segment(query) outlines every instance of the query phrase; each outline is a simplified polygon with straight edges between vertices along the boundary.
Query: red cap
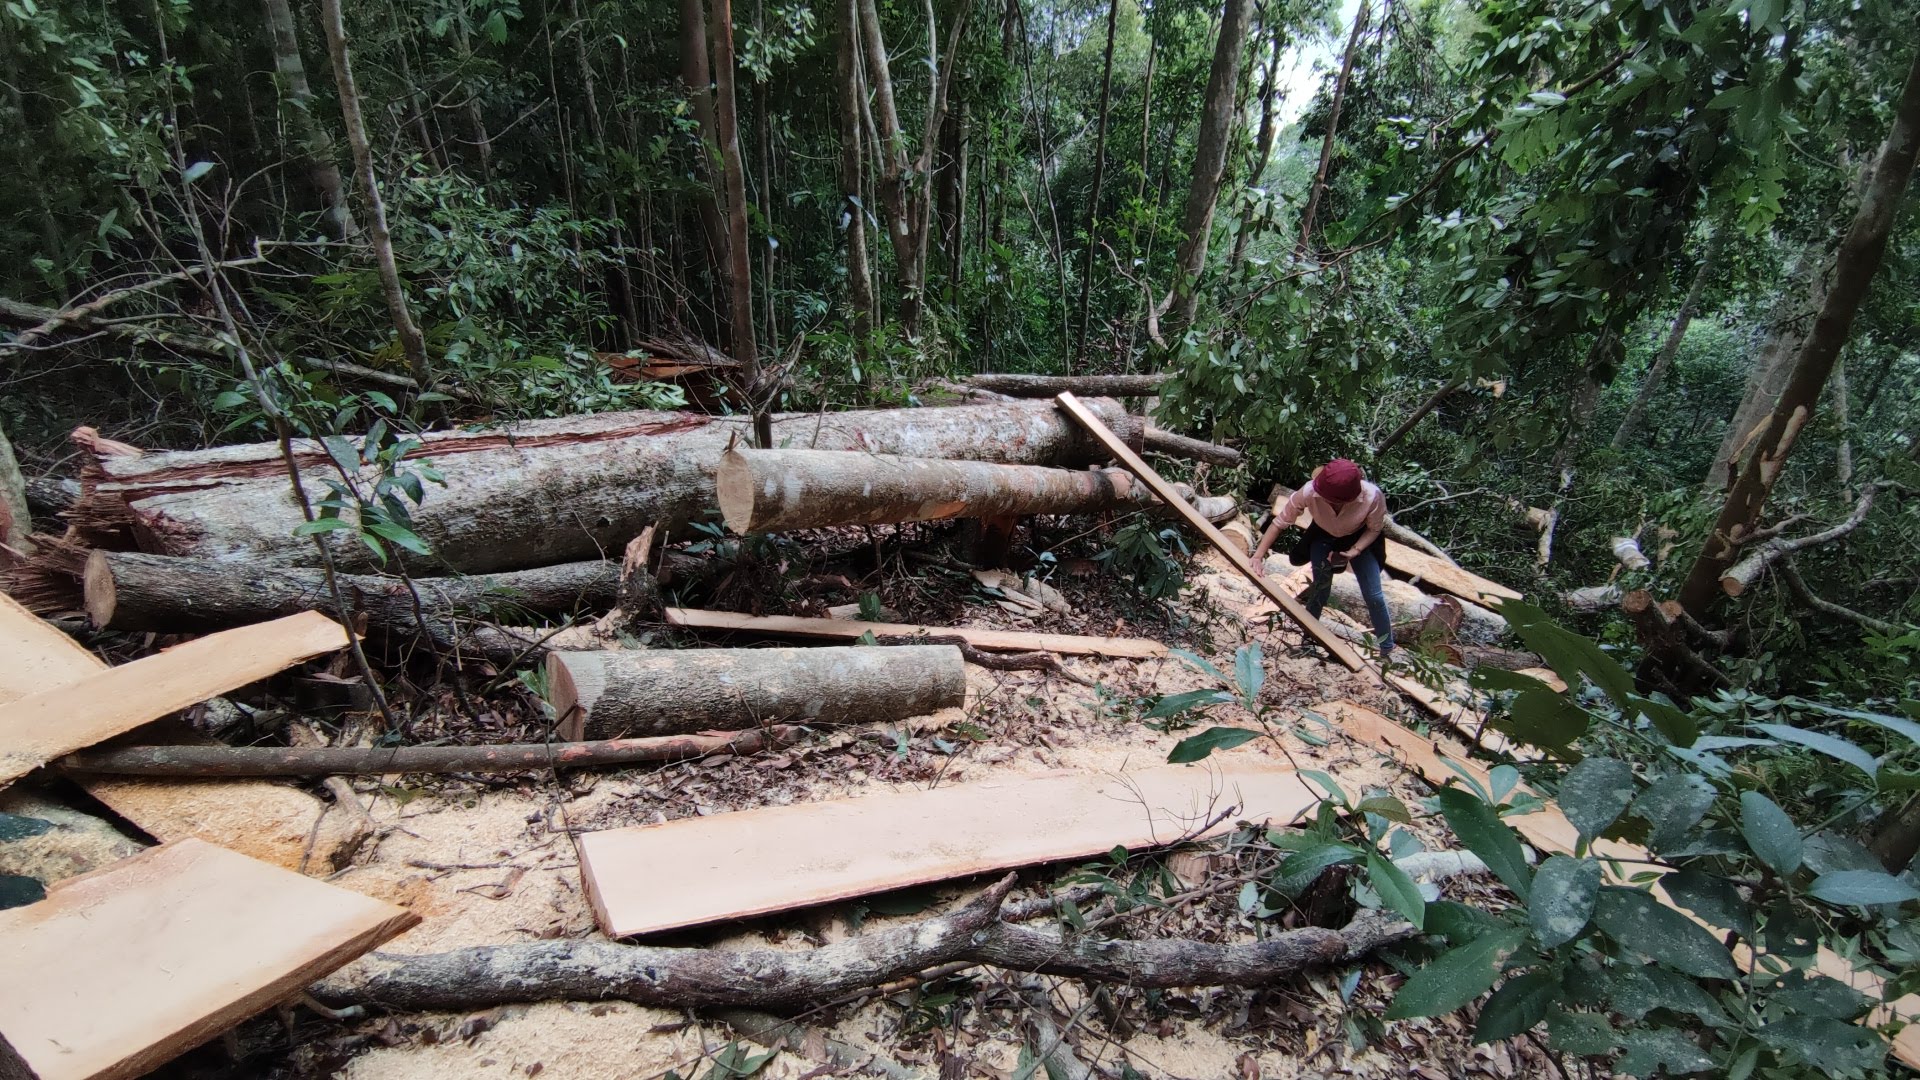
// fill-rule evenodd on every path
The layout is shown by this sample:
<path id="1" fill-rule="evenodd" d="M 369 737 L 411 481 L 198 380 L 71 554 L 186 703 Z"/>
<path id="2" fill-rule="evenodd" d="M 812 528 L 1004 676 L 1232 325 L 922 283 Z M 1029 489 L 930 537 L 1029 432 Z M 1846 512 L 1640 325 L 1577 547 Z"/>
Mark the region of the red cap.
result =
<path id="1" fill-rule="evenodd" d="M 1312 481 L 1315 491 L 1327 499 L 1338 502 L 1350 502 L 1360 497 L 1364 472 L 1354 461 L 1339 457 L 1326 464 Z"/>

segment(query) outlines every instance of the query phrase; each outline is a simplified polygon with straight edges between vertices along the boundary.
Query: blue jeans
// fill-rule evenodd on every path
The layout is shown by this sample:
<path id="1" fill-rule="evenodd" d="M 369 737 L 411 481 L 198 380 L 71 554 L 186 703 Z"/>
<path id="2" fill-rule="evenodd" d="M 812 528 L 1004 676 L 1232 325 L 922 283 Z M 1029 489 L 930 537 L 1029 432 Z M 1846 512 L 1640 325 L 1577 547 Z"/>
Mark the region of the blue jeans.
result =
<path id="1" fill-rule="evenodd" d="M 1382 587 L 1382 567 L 1373 549 L 1368 549 L 1349 564 L 1355 575 L 1369 612 L 1379 647 L 1384 653 L 1394 647 L 1391 616 Z M 1312 583 L 1308 590 L 1304 607 L 1317 618 L 1324 608 L 1331 589 L 1333 570 L 1328 558 L 1336 550 L 1345 550 L 1336 538 L 1321 536 L 1315 538 L 1309 547 L 1312 570 Z"/>

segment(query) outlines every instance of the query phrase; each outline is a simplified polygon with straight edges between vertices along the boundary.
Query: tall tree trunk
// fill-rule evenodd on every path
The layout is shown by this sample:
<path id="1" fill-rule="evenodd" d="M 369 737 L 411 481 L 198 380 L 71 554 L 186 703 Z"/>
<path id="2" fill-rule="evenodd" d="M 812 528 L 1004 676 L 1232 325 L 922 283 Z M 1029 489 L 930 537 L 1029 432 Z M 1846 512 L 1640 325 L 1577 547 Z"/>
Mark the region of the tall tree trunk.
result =
<path id="1" fill-rule="evenodd" d="M 390 316 L 413 378 L 422 390 L 433 386 L 433 374 L 428 363 L 423 336 L 412 317 L 397 267 L 362 113 L 359 93 L 354 80 L 340 0 L 321 0 L 321 14 L 342 111 L 345 131 L 355 164 L 356 172 L 369 217 L 369 237 Z"/>
<path id="2" fill-rule="evenodd" d="M 1610 448 L 1616 451 L 1623 450 L 1643 420 L 1648 406 L 1659 390 L 1678 351 L 1725 240 L 1726 229 L 1717 229 L 1709 238 L 1692 284 L 1675 317 L 1660 351 L 1647 373 L 1632 404 L 1612 438 Z"/>
<path id="3" fill-rule="evenodd" d="M 840 0 L 839 11 L 841 24 L 838 47 L 838 75 L 840 87 L 840 130 L 842 209 L 847 237 L 847 271 L 849 302 L 852 309 L 855 356 L 863 374 L 869 369 L 868 348 L 875 302 L 871 286 L 866 230 L 867 209 L 859 198 L 863 171 L 862 131 L 860 105 L 863 89 L 859 74 L 859 0 Z"/>
<path id="4" fill-rule="evenodd" d="M 1136 200 L 1143 203 L 1151 171 L 1152 90 L 1157 63 L 1158 39 L 1149 34 L 1149 49 L 1143 81 L 1141 112 L 1142 137 L 1139 164 L 1139 180 L 1136 191 Z"/>
<path id="5" fill-rule="evenodd" d="M 468 31 L 462 28 L 456 31 L 455 42 L 462 69 L 461 89 L 464 95 L 463 109 L 469 125 L 484 182 L 491 182 L 492 152 L 492 143 L 478 95 L 474 89 L 476 81 L 468 80 L 466 69 L 471 65 L 473 57 Z"/>
<path id="6" fill-rule="evenodd" d="M 774 228 L 774 202 L 772 191 L 775 184 L 772 146 L 773 138 L 768 105 L 772 87 L 763 82 L 753 88 L 757 164 L 756 203 L 764 228 L 771 238 Z M 780 344 L 775 297 L 775 274 L 776 246 L 771 242 L 759 246 L 762 267 L 760 293 L 763 304 L 763 325 L 768 355 L 779 356 Z M 755 34 L 765 36 L 765 0 L 755 0 L 754 13 Z"/>
<path id="7" fill-rule="evenodd" d="M 1163 306 L 1174 311 L 1179 325 L 1190 323 L 1198 307 L 1198 280 L 1204 268 L 1210 239 L 1211 224 L 1223 178 L 1237 110 L 1235 96 L 1251 14 L 1251 0 L 1226 0 L 1207 86 L 1199 130 L 1193 171 L 1182 221 L 1184 235 L 1176 253 L 1175 284 Z"/>
<path id="8" fill-rule="evenodd" d="M 281 117 L 292 130 L 295 144 L 305 160 L 310 181 L 323 199 L 330 231 L 343 238 L 359 231 L 347 200 L 345 185 L 336 161 L 330 136 L 315 116 L 312 91 L 306 73 L 295 22 L 288 0 L 264 0 L 265 17 L 275 58 L 276 86 L 282 102 Z"/>
<path id="9" fill-rule="evenodd" d="M 1249 188 L 1257 187 L 1261 183 L 1268 165 L 1276 133 L 1276 106 L 1279 95 L 1277 73 L 1284 37 L 1284 28 L 1277 24 L 1272 28 L 1268 61 L 1265 69 L 1261 94 L 1261 119 L 1247 178 Z M 1237 232 L 1229 263 L 1229 267 L 1239 267 L 1251 234 L 1249 219 L 1254 203 L 1250 190 L 1245 201 L 1247 211 Z"/>
<path id="10" fill-rule="evenodd" d="M 438 168 L 445 168 L 438 146 L 429 129 L 427 118 L 430 107 L 423 96 L 421 84 L 414 75 L 409 57 L 409 41 L 396 14 L 390 12 L 392 19 L 390 24 L 395 40 L 395 58 L 402 82 L 407 88 L 407 106 L 408 122 L 413 125 L 416 137 L 420 143 L 423 160 Z"/>
<path id="11" fill-rule="evenodd" d="M 714 177 L 718 154 L 712 77 L 710 72 L 705 9 L 702 0 L 680 0 L 680 44 L 683 80 L 700 147 L 695 162 L 696 176 L 703 184 L 694 197 L 711 278 L 724 290 L 729 275 L 725 228 L 719 206 L 723 185 Z"/>
<path id="12" fill-rule="evenodd" d="M 1096 146 L 1094 152 L 1094 169 L 1086 221 L 1086 238 L 1079 306 L 1079 327 L 1077 349 L 1082 358 L 1086 356 L 1090 326 L 1090 297 L 1097 244 L 1097 225 L 1106 160 L 1105 149 L 1108 125 L 1117 19 L 1119 0 L 1110 0 L 1107 20 L 1100 102 L 1098 108 Z"/>
<path id="13" fill-rule="evenodd" d="M 614 282 L 619 294 L 616 300 L 626 330 L 617 341 L 622 345 L 631 342 L 640 331 L 636 292 L 627 254 L 629 247 L 612 188 L 602 183 L 602 209 L 612 228 L 612 238 L 617 260 L 614 267 Z M 590 132 L 596 144 L 594 152 L 604 160 L 612 156 L 604 121 L 599 111 L 595 74 L 589 61 L 587 46 L 588 28 L 578 0 L 568 0 L 568 12 L 573 25 L 571 36 L 575 46 L 575 60 L 581 80 Z"/>
<path id="14" fill-rule="evenodd" d="M 943 148 L 945 163 L 939 171 L 941 200 L 940 221 L 943 253 L 945 257 L 946 300 L 950 305 L 956 303 L 961 293 L 969 183 L 969 166 L 971 135 L 971 102 L 963 99 L 957 112 L 951 113 L 944 127 Z"/>
<path id="15" fill-rule="evenodd" d="M 1914 170 L 1916 152 L 1920 152 L 1920 55 L 1915 55 L 1899 100 L 1890 131 L 1879 153 L 1852 226 L 1839 247 L 1823 308 L 1796 356 L 1790 378 L 1762 432 L 1747 452 L 1722 510 L 1683 586 L 1680 601 L 1697 618 L 1705 614 L 1719 590 L 1718 580 L 1737 558 L 1741 545 L 1758 525 L 1767 499 L 1799 435 L 1810 420 L 1882 260 L 1896 212 Z"/>
<path id="16" fill-rule="evenodd" d="M 909 207 L 908 155 L 896 105 L 888 55 L 874 0 L 859 0 L 861 43 L 865 50 L 874 119 L 878 130 L 878 145 L 874 148 L 881 166 L 877 192 L 886 212 L 888 238 L 894 251 L 899 294 L 898 313 L 902 328 L 910 338 L 917 332 L 921 285 L 913 276 L 916 264 L 914 223 L 917 217 Z"/>
<path id="17" fill-rule="evenodd" d="M 711 0 L 709 37 L 713 53 L 715 84 L 715 116 L 725 184 L 732 355 L 740 363 L 747 401 L 754 414 L 756 438 L 761 447 L 770 446 L 769 401 L 763 399 L 769 388 L 763 387 L 755 332 L 745 177 L 738 132 L 735 87 L 736 70 L 730 0 Z"/>
<path id="18" fill-rule="evenodd" d="M 1842 358 L 1837 361 L 1832 376 L 1832 408 L 1839 437 L 1836 449 L 1836 472 L 1843 499 L 1848 502 L 1854 501 L 1854 494 L 1852 484 L 1854 469 L 1852 448 L 1849 393 L 1845 362 Z"/>
<path id="19" fill-rule="evenodd" d="M 1356 12 L 1352 29 L 1344 52 L 1340 71 L 1337 77 L 1318 165 L 1309 193 L 1307 204 L 1302 214 L 1298 250 L 1304 256 L 1313 250 L 1312 236 L 1317 212 L 1325 187 L 1344 97 L 1357 47 L 1368 19 L 1370 0 L 1361 0 Z"/>

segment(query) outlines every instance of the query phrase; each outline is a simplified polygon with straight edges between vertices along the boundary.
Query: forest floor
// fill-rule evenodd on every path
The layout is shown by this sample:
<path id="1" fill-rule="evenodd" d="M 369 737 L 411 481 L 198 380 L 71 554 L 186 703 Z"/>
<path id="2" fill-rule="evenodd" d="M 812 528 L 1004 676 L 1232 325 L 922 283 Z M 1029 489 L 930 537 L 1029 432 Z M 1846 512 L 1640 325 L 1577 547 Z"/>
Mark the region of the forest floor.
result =
<path id="1" fill-rule="evenodd" d="M 1182 660 L 1112 661 L 1075 656 L 1062 662 L 1096 686 L 1084 687 L 1042 672 L 970 670 L 967 705 L 900 726 L 825 730 L 808 742 L 770 755 L 713 758 L 655 768 L 485 781 L 444 777 L 415 788 L 364 778 L 356 783 L 380 837 L 331 881 L 411 908 L 423 921 L 382 951 L 414 954 L 558 938 L 602 940 L 582 888 L 572 837 L 580 832 L 737 810 L 986 780 L 1064 768 L 1109 772 L 1160 764 L 1185 732 L 1157 730 L 1140 719 L 1140 701 L 1213 684 Z M 1264 990 L 1204 989 L 1153 992 L 976 968 L 925 986 L 885 989 L 811 1010 L 805 1039 L 784 1048 L 757 1074 L 775 1080 L 831 1075 L 1003 1078 L 1041 1074 L 1021 1063 L 1050 1028 L 1033 1024 L 1044 1001 L 1052 1027 L 1094 1075 L 1180 1078 L 1336 1076 L 1427 1077 L 1544 1075 L 1552 1068 L 1531 1044 L 1470 1046 L 1470 1026 L 1458 1016 L 1397 1023 L 1388 1033 L 1377 1020 L 1400 976 L 1375 958 L 1344 988 L 1339 968 Z M 509 1006 L 475 1014 L 402 1014 L 335 1022 L 305 1009 L 255 1020 L 239 1031 L 238 1047 L 207 1046 L 172 1067 L 181 1076 L 342 1076 L 355 1080 L 486 1077 L 613 1078 L 731 1076 L 716 1057 L 753 1047 L 723 1025 L 689 1014 L 612 1001 Z M 1253 587 L 1210 553 L 1197 560 L 1169 614 L 1193 650 L 1230 672 L 1235 648 L 1256 639 L 1268 663 L 1262 697 L 1298 734 L 1246 744 L 1230 753 L 1284 756 L 1370 794 L 1395 794 L 1411 807 L 1430 792 L 1423 783 L 1312 715 L 1314 703 L 1348 697 L 1414 724 L 1409 707 L 1320 658 L 1292 625 L 1272 626 Z M 1153 875 L 1187 899 L 1122 915 L 1118 933 L 1240 942 L 1311 920 L 1338 926 L 1351 912 L 1340 887 L 1332 911 L 1300 909 L 1260 923 L 1239 907 L 1235 852 L 1219 840 L 1127 860 L 1025 870 L 1019 896 L 1083 880 Z M 973 880 L 778 915 L 651 942 L 729 949 L 805 949 L 877 926 L 947 910 L 982 886 Z M 1074 614 L 1045 616 L 1044 630 L 1134 634 L 1094 589 L 1066 589 Z M 961 624 L 1022 628 L 1031 624 L 976 601 Z M 1487 882 L 1455 877 L 1442 885 L 1449 895 L 1499 903 Z M 1451 847 L 1436 819 L 1417 817 L 1413 832 L 1430 849 Z M 829 1040 L 872 1056 L 851 1066 L 829 1064 Z M 1250 723 L 1243 709 L 1219 705 L 1207 722 Z"/>

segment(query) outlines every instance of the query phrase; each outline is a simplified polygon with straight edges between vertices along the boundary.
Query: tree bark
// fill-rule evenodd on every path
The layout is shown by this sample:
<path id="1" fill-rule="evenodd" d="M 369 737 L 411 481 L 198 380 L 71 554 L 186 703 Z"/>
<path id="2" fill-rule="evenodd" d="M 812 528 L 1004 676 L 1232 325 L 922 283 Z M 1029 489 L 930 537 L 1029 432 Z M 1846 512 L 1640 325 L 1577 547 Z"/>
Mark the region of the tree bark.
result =
<path id="1" fill-rule="evenodd" d="M 778 723 L 824 724 L 893 721 L 962 705 L 967 687 L 961 650 L 951 645 L 916 646 L 552 652 L 547 659 L 548 694 L 562 738 L 575 741 L 748 729 Z"/>
<path id="2" fill-rule="evenodd" d="M 1302 214 L 1298 251 L 1304 256 L 1313 250 L 1312 236 L 1318 208 L 1325 188 L 1344 98 L 1359 40 L 1364 32 L 1369 13 L 1369 0 L 1360 0 L 1336 81 L 1317 169 L 1309 190 L 1308 201 Z"/>
<path id="3" fill-rule="evenodd" d="M 1000 907 L 1015 878 L 1011 875 L 954 913 L 865 934 L 805 952 L 674 948 L 577 941 L 481 947 L 421 956 L 375 952 L 313 989 L 320 1000 L 336 1003 L 367 1002 L 402 1011 L 465 1010 L 515 1002 L 618 999 L 661 1007 L 749 1007 L 778 1010 L 803 1008 L 949 962 L 961 961 L 1156 989 L 1195 985 L 1265 986 L 1318 967 L 1352 961 L 1413 934 L 1411 926 L 1376 915 L 1364 916 L 1340 931 L 1312 927 L 1282 932 L 1259 942 L 1228 944 L 1176 939 L 1124 940 L 1063 936 L 999 922 Z"/>
<path id="4" fill-rule="evenodd" d="M 1158 394 L 1169 376 L 1164 373 L 1137 375 L 1048 376 L 1036 375 L 988 373 L 968 377 L 965 381 L 968 386 L 996 394 L 1027 398 L 1051 397 L 1064 391 L 1082 395 L 1125 398 L 1130 397 L 1148 397 Z"/>
<path id="5" fill-rule="evenodd" d="M 1110 106 L 1117 17 L 1120 0 L 1110 0 L 1107 20 L 1101 92 L 1097 116 L 1097 132 L 1094 153 L 1094 168 L 1086 220 L 1086 238 L 1079 306 L 1078 354 L 1085 358 L 1090 328 L 1090 297 L 1097 243 L 1097 226 L 1106 161 L 1105 150 Z M 1077 394 L 1090 391 L 1073 390 Z"/>
<path id="6" fill-rule="evenodd" d="M 463 618 L 510 624 L 584 611 L 604 611 L 616 604 L 621 568 L 619 561 L 586 561 L 492 575 L 416 578 L 411 582 L 419 595 L 418 611 L 404 578 L 369 575 L 341 575 L 340 585 L 352 608 L 336 613 L 322 570 L 302 567 L 276 567 L 249 560 L 208 560 L 96 550 L 89 556 L 84 580 L 85 604 L 90 621 L 99 629 L 172 633 L 205 632 L 264 621 L 307 610 L 320 610 L 349 623 L 364 614 L 371 628 L 389 634 L 418 635 L 424 616 L 427 631 L 437 638 Z"/>
<path id="7" fill-rule="evenodd" d="M 1727 229 L 1715 229 L 1708 241 L 1690 289 L 1676 314 L 1660 351 L 1647 373 L 1632 404 L 1613 436 L 1610 446 L 1615 451 L 1623 450 L 1642 422 L 1650 402 L 1658 392 L 1685 336 L 1705 286 L 1711 275 L 1720 252 L 1724 245 Z"/>
<path id="8" fill-rule="evenodd" d="M 31 513 L 27 495 L 27 485 L 4 429 L 0 426 L 0 543 L 21 553 L 30 550 L 27 539 L 32 531 Z M 0 564 L 7 560 L 0 557 Z"/>
<path id="9" fill-rule="evenodd" d="M 856 451 L 735 450 L 723 456 L 716 475 L 717 500 L 727 527 L 742 535 L 850 525 L 1046 514 L 1085 514 L 1148 506 L 1154 499 L 1123 470 L 1086 471 L 870 454 Z"/>
<path id="10" fill-rule="evenodd" d="M 1203 462 L 1229 468 L 1236 466 L 1240 463 L 1241 453 L 1233 448 L 1175 434 L 1149 425 L 1145 431 L 1144 445 L 1146 450 L 1172 457 Z"/>
<path id="11" fill-rule="evenodd" d="M 1851 425 L 1849 392 L 1845 361 L 1841 359 L 1836 361 L 1831 382 L 1832 409 L 1839 437 L 1836 449 L 1836 476 L 1843 499 L 1851 500 L 1853 496 L 1853 483 L 1854 467 L 1851 436 Z"/>
<path id="12" fill-rule="evenodd" d="M 724 735 L 692 735 L 594 741 L 466 746 L 308 747 L 166 745 L 122 747 L 84 751 L 62 758 L 57 767 L 68 773 L 149 777 L 200 778 L 371 775 L 403 773 L 505 773 L 677 761 L 716 756 L 745 756 L 796 743 L 806 735 L 803 727 L 779 725 Z"/>
<path id="13" fill-rule="evenodd" d="M 695 176 L 702 184 L 694 198 L 711 275 L 724 289 L 728 276 L 726 229 L 719 207 L 720 184 L 715 182 L 714 169 L 718 157 L 715 110 L 707 42 L 706 17 L 703 0 L 680 0 L 680 43 L 682 79 L 694 120 L 699 149 L 695 162 Z"/>
<path id="14" fill-rule="evenodd" d="M 1721 575 L 1719 582 L 1722 592 L 1731 597 L 1740 597 L 1776 562 L 1803 549 L 1831 544 L 1858 528 L 1864 522 L 1877 494 L 1877 487 L 1869 484 L 1848 517 L 1833 527 L 1818 533 L 1792 539 L 1772 538 L 1743 550 L 1742 557 Z"/>
<path id="15" fill-rule="evenodd" d="M 1804 284 L 1801 280 L 1807 263 L 1815 258 L 1810 250 L 1801 251 L 1788 273 L 1789 288 L 1806 287 L 1806 296 L 1781 302 L 1775 310 L 1772 328 L 1754 361 L 1741 397 L 1702 485 L 1709 492 L 1726 491 L 1731 485 L 1741 459 L 1784 388 L 1794 359 L 1805 337 L 1801 324 L 1824 305 L 1830 276 L 1817 266 Z"/>
<path id="16" fill-rule="evenodd" d="M 1809 422 L 1884 255 L 1893 221 L 1920 151 L 1920 58 L 1918 54 L 1910 67 L 1888 136 L 1880 151 L 1856 217 L 1836 256 L 1831 285 L 1819 316 L 1795 359 L 1791 375 L 1766 425 L 1747 454 L 1721 512 L 1683 586 L 1679 600 L 1697 618 L 1702 618 L 1718 593 L 1720 577 L 1738 556 L 1739 549 L 1756 527 L 1773 486 L 1805 425 Z"/>
<path id="17" fill-rule="evenodd" d="M 326 35 L 348 141 L 369 219 L 368 232 L 389 314 L 413 378 L 424 388 L 433 384 L 423 336 L 413 320 L 398 272 L 361 108 L 360 97 L 354 79 L 340 0 L 320 0 L 323 26 Z"/>
<path id="18" fill-rule="evenodd" d="M 670 531 L 697 519 L 714 505 L 713 468 L 729 445 L 743 433 L 744 420 L 657 413 L 619 413 L 531 422 L 503 431 L 432 434 L 419 457 L 432 459 L 448 481 L 412 512 L 417 532 L 434 551 L 428 563 L 452 572 L 479 573 L 598 558 L 621 547 L 648 524 Z M 291 535 L 302 518 L 276 474 L 283 469 L 275 446 L 258 444 L 205 451 L 92 459 L 94 481 L 75 522 L 105 542 L 115 531 L 130 530 L 143 550 L 202 558 L 252 557 L 277 566 L 309 566 L 317 556 L 308 538 Z M 1107 460 L 1107 453 L 1046 401 L 1005 404 L 791 415 L 775 420 L 775 445 L 1071 467 Z M 366 571 L 379 566 L 359 544 L 338 533 L 327 536 L 343 571 Z M 1111 424 L 1126 416 L 1118 402 L 1099 398 L 1091 405 Z M 305 442 L 297 447 L 302 466 L 324 463 L 324 449 Z M 305 481 L 315 500 L 326 496 L 316 476 Z"/>
<path id="19" fill-rule="evenodd" d="M 305 159 L 309 179 L 322 198 L 331 232 L 340 239 L 358 232 L 330 137 L 315 115 L 314 98 L 306 72 L 295 20 L 288 0 L 262 0 L 275 62 L 276 84 L 282 103 L 281 116 L 292 132 L 294 144 Z"/>
<path id="20" fill-rule="evenodd" d="M 726 240 L 732 356 L 740 364 L 747 407 L 754 414 L 756 438 L 761 446 L 773 445 L 766 417 L 769 403 L 764 396 L 753 314 L 753 287 L 751 275 L 745 177 L 738 132 L 731 0 L 709 0 L 710 27 L 715 83 L 715 112 L 726 197 Z"/>
<path id="21" fill-rule="evenodd" d="M 1249 188 L 1256 187 L 1261 183 L 1267 168 L 1276 134 L 1276 106 L 1279 95 L 1277 73 L 1286 29 L 1276 20 L 1271 28 L 1271 39 L 1268 60 L 1263 76 L 1261 96 L 1261 118 L 1246 181 Z M 1241 263 L 1252 232 L 1249 221 L 1244 218 L 1236 234 L 1228 265 L 1237 267 Z M 1252 213 L 1253 201 L 1250 191 L 1245 201 L 1248 215 Z"/>
<path id="22" fill-rule="evenodd" d="M 1176 252 L 1176 282 L 1162 309 L 1177 307 L 1176 318 L 1181 325 L 1190 324 L 1198 306 L 1198 281 L 1204 269 L 1210 238 L 1212 220 L 1222 182 L 1237 111 L 1235 98 L 1239 73 L 1253 5 L 1247 0 L 1225 0 L 1201 117 L 1192 176 L 1182 219 L 1183 238 Z"/>
<path id="23" fill-rule="evenodd" d="M 841 24 L 837 58 L 840 98 L 840 178 L 843 196 L 842 210 L 847 238 L 847 272 L 849 301 L 853 314 L 854 354 L 864 376 L 870 368 L 868 349 L 872 331 L 874 306 L 866 231 L 868 210 L 860 198 L 864 161 L 860 113 L 862 86 L 859 76 L 859 40 L 860 0 L 839 0 Z"/>

